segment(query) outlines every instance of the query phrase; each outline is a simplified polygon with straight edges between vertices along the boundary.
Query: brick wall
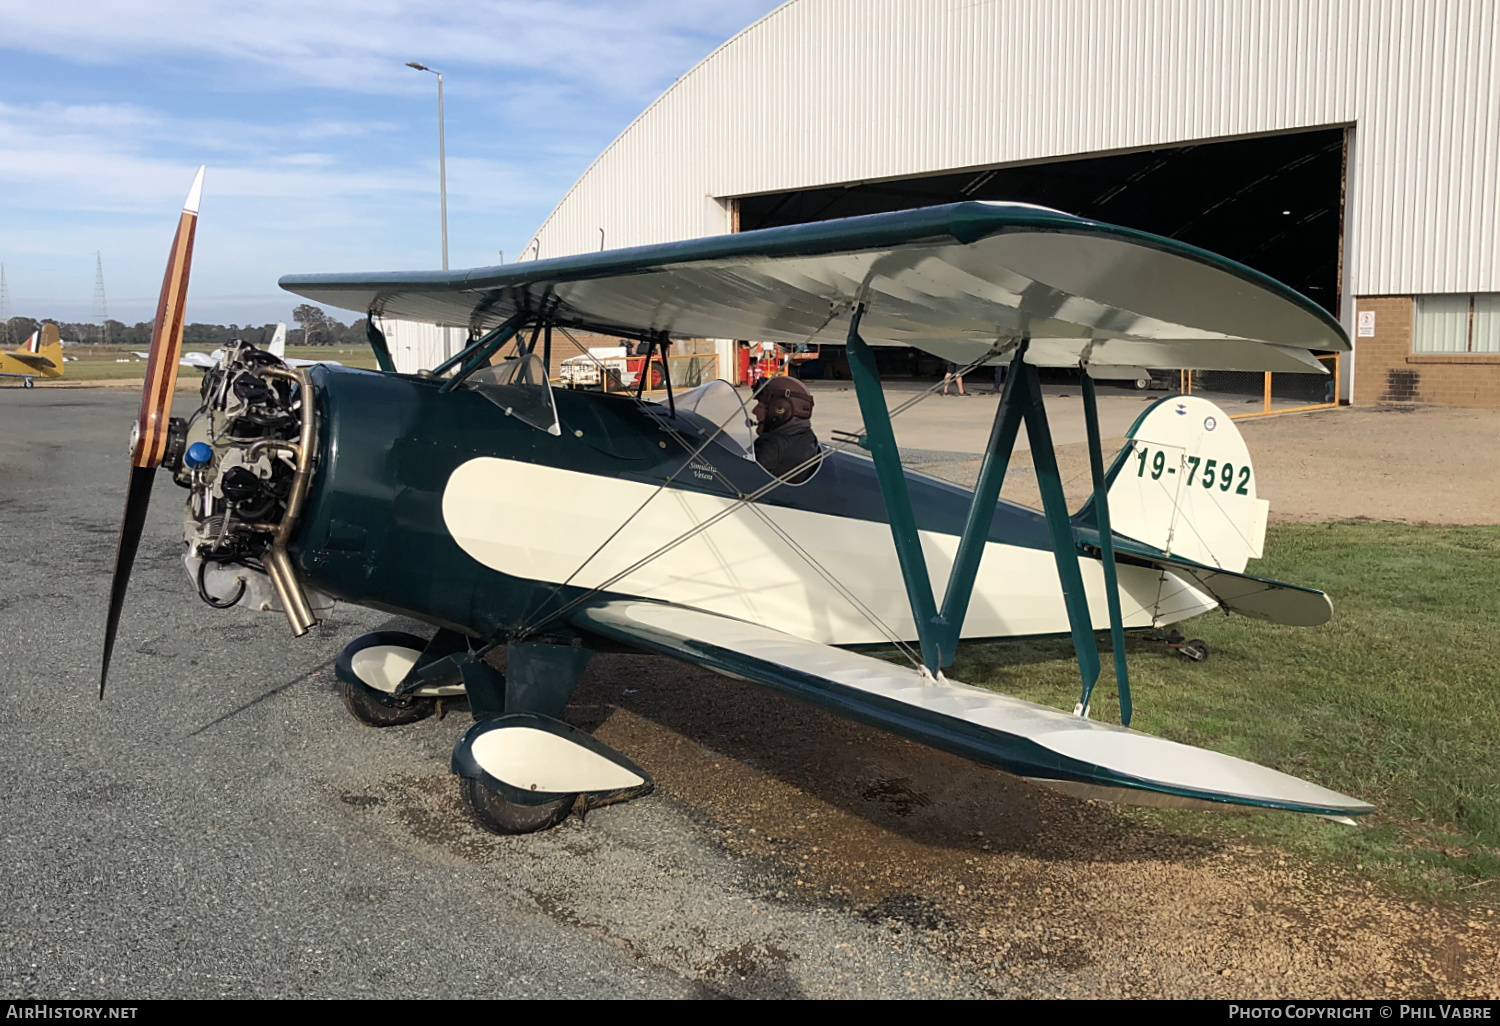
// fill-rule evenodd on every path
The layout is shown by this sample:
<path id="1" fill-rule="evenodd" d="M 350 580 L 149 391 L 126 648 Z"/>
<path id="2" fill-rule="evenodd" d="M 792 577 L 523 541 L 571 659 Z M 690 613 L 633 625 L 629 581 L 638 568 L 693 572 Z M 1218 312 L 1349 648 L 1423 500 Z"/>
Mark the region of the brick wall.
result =
<path id="1" fill-rule="evenodd" d="M 1411 342 L 1414 307 L 1412 296 L 1356 298 L 1356 310 L 1375 312 L 1375 336 L 1354 338 L 1356 354 L 1353 399 L 1356 404 L 1391 403 L 1415 403 L 1474 408 L 1500 408 L 1500 357 L 1489 355 L 1439 354 L 1413 354 Z"/>

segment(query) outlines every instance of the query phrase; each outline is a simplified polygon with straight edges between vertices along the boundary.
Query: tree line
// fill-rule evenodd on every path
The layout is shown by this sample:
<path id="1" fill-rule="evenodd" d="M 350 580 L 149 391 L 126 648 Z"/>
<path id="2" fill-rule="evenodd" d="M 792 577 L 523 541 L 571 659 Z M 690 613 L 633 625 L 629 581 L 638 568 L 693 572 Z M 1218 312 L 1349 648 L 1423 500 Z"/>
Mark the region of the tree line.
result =
<path id="1" fill-rule="evenodd" d="M 1 341 L 8 347 L 22 344 L 45 323 L 55 324 L 63 342 L 90 344 L 104 343 L 145 348 L 151 344 L 154 322 L 144 321 L 131 325 L 109 318 L 102 325 L 88 322 L 80 323 L 16 316 L 0 325 L 5 337 Z M 359 318 L 347 326 L 311 304 L 302 304 L 293 311 L 293 320 L 298 325 L 287 330 L 287 345 L 322 345 L 365 344 L 366 318 Z M 275 332 L 275 322 L 259 326 L 234 324 L 224 325 L 195 322 L 185 325 L 183 339 L 185 345 L 222 345 L 232 340 L 241 339 L 259 347 L 268 346 Z"/>

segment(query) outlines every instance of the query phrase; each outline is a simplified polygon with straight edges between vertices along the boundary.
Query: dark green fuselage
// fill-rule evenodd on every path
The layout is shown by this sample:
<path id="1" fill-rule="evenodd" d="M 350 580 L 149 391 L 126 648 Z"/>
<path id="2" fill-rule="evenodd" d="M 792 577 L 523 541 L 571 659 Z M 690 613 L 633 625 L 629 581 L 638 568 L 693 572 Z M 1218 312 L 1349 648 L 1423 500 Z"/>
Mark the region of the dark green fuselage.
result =
<path id="1" fill-rule="evenodd" d="M 680 472 L 691 451 L 702 448 L 713 428 L 685 411 L 669 417 L 667 407 L 622 396 L 561 389 L 553 392 L 562 434 L 553 436 L 513 417 L 479 393 L 462 388 L 444 393 L 435 379 L 320 366 L 313 371 L 318 417 L 318 461 L 310 493 L 290 550 L 306 583 L 340 600 L 411 617 L 477 637 L 501 636 L 532 620 L 557 584 L 509 576 L 482 565 L 458 547 L 443 518 L 443 492 L 454 469 L 477 457 L 499 457 L 657 485 L 674 476 L 670 486 L 728 495 L 751 492 L 772 480 L 762 467 L 711 442 L 695 462 L 712 466 L 718 476 Z M 807 484 L 778 487 L 757 501 L 865 521 L 885 522 L 885 509 L 872 462 L 859 456 L 832 452 Z M 957 536 L 962 530 L 972 493 L 921 475 L 907 475 L 919 528 Z M 1042 550 L 1049 546 L 1045 522 L 1037 512 L 1001 502 L 990 531 L 993 540 Z M 546 607 L 553 610 L 582 591 L 574 587 L 559 592 Z M 507 528 L 523 536 L 532 526 L 520 518 Z M 614 591 L 629 595 L 628 577 Z M 620 510 L 621 523 L 634 510 Z"/>

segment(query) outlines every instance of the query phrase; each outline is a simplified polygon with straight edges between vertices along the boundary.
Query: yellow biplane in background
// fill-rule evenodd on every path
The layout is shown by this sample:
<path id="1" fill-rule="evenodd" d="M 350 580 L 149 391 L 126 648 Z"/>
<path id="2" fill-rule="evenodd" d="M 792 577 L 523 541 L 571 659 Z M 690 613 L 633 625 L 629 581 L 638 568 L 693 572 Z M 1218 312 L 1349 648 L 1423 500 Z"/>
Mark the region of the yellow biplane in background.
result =
<path id="1" fill-rule="evenodd" d="M 33 379 L 37 377 L 51 378 L 62 377 L 64 369 L 64 360 L 58 330 L 55 324 L 47 323 L 32 333 L 25 344 L 18 349 L 10 351 L 0 351 L 0 377 L 20 377 L 25 388 L 33 387 Z"/>

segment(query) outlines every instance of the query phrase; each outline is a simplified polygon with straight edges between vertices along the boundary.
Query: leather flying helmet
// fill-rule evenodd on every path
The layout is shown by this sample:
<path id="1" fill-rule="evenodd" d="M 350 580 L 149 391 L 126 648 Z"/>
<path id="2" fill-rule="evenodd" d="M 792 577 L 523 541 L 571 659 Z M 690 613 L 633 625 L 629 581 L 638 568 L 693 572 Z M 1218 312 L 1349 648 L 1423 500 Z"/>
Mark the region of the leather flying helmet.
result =
<path id="1" fill-rule="evenodd" d="M 778 376 L 769 379 L 756 391 L 755 397 L 764 412 L 761 423 L 764 429 L 776 428 L 793 418 L 810 419 L 815 400 L 800 380 L 787 376 Z"/>

